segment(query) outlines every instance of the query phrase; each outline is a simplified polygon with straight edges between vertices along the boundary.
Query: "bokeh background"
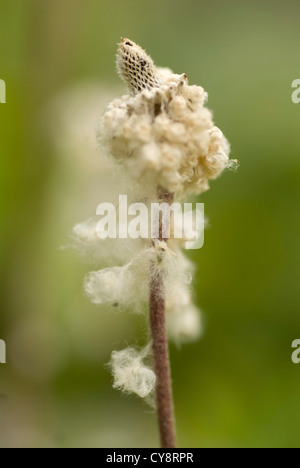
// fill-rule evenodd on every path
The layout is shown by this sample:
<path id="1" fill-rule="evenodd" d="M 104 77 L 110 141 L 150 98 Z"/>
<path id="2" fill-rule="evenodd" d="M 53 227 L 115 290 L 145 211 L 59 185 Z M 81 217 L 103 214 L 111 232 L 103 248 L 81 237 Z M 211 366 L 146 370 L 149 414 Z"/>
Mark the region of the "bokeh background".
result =
<path id="1" fill-rule="evenodd" d="M 7 365 L 0 365 L 0 447 L 155 447 L 158 443 L 155 414 L 137 398 L 124 396 L 112 389 L 110 374 L 104 366 L 112 350 L 143 339 L 145 332 L 145 318 L 105 313 L 90 303 L 83 293 L 83 275 L 91 269 L 73 251 L 62 249 L 74 224 L 93 215 L 100 197 L 110 185 L 97 182 L 99 155 L 91 147 L 96 122 L 109 100 L 125 91 L 115 72 L 114 56 L 120 36 L 130 37 L 149 51 L 157 64 L 188 74 L 191 83 L 200 84 L 210 93 L 208 105 L 214 112 L 215 121 L 232 144 L 232 157 L 239 159 L 241 165 L 237 173 L 226 172 L 198 201 L 204 201 L 210 224 L 203 249 L 191 254 L 198 267 L 194 285 L 195 297 L 205 316 L 205 333 L 199 342 L 171 349 L 179 447 L 299 447 L 300 393 L 300 367 L 291 362 L 291 342 L 300 336 L 300 225 L 299 214 L 300 192 L 300 106 L 291 102 L 291 82 L 299 77 L 299 35 L 300 3 L 294 0 L 203 1 L 199 0 L 126 0 L 0 0 L 0 77 L 7 83 L 7 104 L 0 106 L 1 189 L 0 270 L 1 305 L 0 336 L 7 343 Z"/>

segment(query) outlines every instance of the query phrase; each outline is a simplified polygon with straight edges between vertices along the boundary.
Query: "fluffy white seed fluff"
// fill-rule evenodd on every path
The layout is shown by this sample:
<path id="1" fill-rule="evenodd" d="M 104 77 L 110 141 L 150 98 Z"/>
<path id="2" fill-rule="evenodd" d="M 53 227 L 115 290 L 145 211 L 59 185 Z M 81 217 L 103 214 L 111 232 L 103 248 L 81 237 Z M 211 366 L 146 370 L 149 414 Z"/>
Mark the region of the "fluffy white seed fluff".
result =
<path id="1" fill-rule="evenodd" d="M 100 239 L 98 235 L 97 224 L 99 222 L 99 218 L 95 217 L 75 225 L 71 235 L 71 245 L 87 262 L 94 264 L 101 264 L 103 267 L 117 264 L 122 265 L 128 263 L 136 252 L 139 247 L 142 246 L 142 241 L 130 238 L 126 239 L 113 239 L 109 238 L 105 239 Z"/>
<path id="2" fill-rule="evenodd" d="M 136 393 L 140 398 L 145 398 L 149 396 L 155 387 L 156 377 L 154 372 L 143 363 L 149 351 L 147 347 L 140 352 L 133 348 L 129 347 L 121 351 L 113 351 L 111 357 L 110 365 L 114 379 L 113 387 L 121 390 L 126 393 Z"/>
<path id="3" fill-rule="evenodd" d="M 104 114 L 99 137 L 106 150 L 128 169 L 133 178 L 149 180 L 171 192 L 187 191 L 199 194 L 209 189 L 209 180 L 217 178 L 229 164 L 229 145 L 221 130 L 214 126 L 211 113 L 205 106 L 207 95 L 201 86 L 189 86 L 187 75 L 175 75 L 169 70 L 156 68 L 151 59 L 141 48 L 131 41 L 130 45 L 126 45 L 126 40 L 120 44 L 117 61 L 121 76 L 128 84 L 132 95 L 125 95 L 111 102 Z M 126 57 L 129 52 L 132 56 L 132 62 L 146 63 L 143 76 L 155 76 L 155 83 L 143 86 L 139 85 L 139 92 L 136 91 L 134 77 L 130 75 Z M 140 77 L 140 70 L 136 70 L 135 72 Z"/>
<path id="4" fill-rule="evenodd" d="M 171 288 L 168 292 L 166 299 L 166 313 L 168 334 L 169 338 L 177 344 L 193 341 L 200 337 L 202 330 L 201 317 L 200 312 L 193 303 L 190 291 L 186 284 L 178 283 L 177 282 L 176 287 Z"/>
<path id="5" fill-rule="evenodd" d="M 150 271 L 150 265 L 152 266 L 151 271 L 151 275 L 156 275 L 163 270 L 164 272 L 165 282 L 164 286 L 160 292 L 163 294 L 168 290 L 169 286 L 174 283 L 175 278 L 181 277 L 185 282 L 187 278 L 178 268 L 177 255 L 167 246 L 166 242 L 156 240 L 151 248 L 145 248 L 137 252 L 130 262 L 126 265 L 107 268 L 92 272 L 87 275 L 85 281 L 85 290 L 93 303 L 101 305 L 110 305 L 121 311 L 128 310 L 134 313 L 140 313 L 144 311 L 144 305 L 148 303 L 149 299 Z"/>
<path id="6" fill-rule="evenodd" d="M 201 312 L 193 303 L 192 291 L 191 284 L 195 268 L 193 263 L 185 257 L 180 248 L 177 245 L 176 256 L 176 267 L 173 272 L 172 276 L 169 280 L 165 292 L 167 328 L 169 338 L 178 345 L 182 343 L 194 341 L 200 337 L 202 332 L 202 327 Z"/>

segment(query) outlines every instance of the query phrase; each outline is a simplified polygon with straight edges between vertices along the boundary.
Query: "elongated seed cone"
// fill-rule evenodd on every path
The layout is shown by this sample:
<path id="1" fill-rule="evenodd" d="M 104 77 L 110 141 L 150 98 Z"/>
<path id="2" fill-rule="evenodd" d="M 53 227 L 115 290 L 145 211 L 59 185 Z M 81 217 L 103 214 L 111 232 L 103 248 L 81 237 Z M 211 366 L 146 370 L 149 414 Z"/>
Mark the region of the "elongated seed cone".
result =
<path id="1" fill-rule="evenodd" d="M 161 86 L 162 83 L 157 74 L 156 68 L 150 56 L 139 46 L 132 41 L 124 37 L 119 45 L 117 56 L 117 67 L 120 77 L 127 83 L 130 93 L 134 95 L 145 89 L 151 90 L 150 89 Z"/>

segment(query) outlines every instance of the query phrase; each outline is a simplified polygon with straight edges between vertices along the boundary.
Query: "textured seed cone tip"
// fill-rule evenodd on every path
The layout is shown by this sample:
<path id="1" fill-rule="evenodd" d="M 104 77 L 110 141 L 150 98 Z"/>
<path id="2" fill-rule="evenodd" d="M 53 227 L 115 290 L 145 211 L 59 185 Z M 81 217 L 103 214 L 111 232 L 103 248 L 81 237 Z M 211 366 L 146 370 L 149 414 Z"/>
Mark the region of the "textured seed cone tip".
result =
<path id="1" fill-rule="evenodd" d="M 149 90 L 153 88 L 158 87 L 162 84 L 157 74 L 157 71 L 152 59 L 143 49 L 132 41 L 126 38 L 122 38 L 122 42 L 119 44 L 117 56 L 117 69 L 121 79 L 125 81 L 128 86 L 131 93 L 136 94 L 145 89 Z"/>

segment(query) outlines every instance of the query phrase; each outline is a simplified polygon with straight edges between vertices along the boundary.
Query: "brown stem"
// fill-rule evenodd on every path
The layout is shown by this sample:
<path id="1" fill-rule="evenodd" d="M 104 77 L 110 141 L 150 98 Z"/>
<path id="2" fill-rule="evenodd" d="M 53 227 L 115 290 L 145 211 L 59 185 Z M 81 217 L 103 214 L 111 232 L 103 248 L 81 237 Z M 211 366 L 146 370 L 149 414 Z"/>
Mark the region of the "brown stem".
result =
<path id="1" fill-rule="evenodd" d="M 164 287 L 164 274 L 162 269 L 158 274 L 155 268 L 155 274 L 151 274 L 150 295 L 150 321 L 152 340 L 153 359 L 154 369 L 156 376 L 156 394 L 158 421 L 162 448 L 175 448 L 176 444 L 175 425 L 170 364 L 166 325 Z M 170 204 L 173 199 L 173 195 L 160 189 L 159 192 L 159 199 Z M 159 240 L 163 241 L 161 228 Z"/>

